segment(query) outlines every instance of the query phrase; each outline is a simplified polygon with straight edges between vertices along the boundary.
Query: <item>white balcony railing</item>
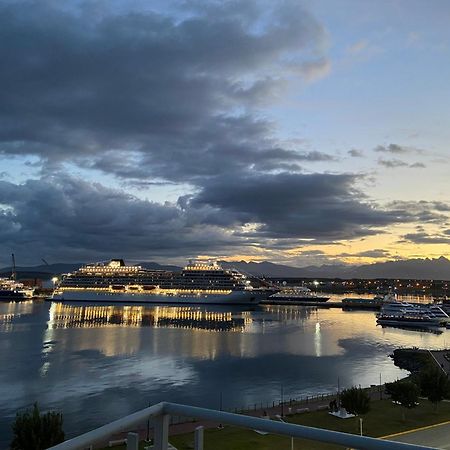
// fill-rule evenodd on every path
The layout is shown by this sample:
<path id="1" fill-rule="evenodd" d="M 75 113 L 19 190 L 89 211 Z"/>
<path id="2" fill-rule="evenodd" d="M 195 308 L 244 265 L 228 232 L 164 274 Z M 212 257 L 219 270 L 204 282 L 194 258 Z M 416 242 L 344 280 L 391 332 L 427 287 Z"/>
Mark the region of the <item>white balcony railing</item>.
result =
<path id="1" fill-rule="evenodd" d="M 383 450 L 425 450 L 433 448 L 356 435 L 340 432 L 270 420 L 249 416 L 208 409 L 172 403 L 162 402 L 117 420 L 101 427 L 52 447 L 48 450 L 81 450 L 89 448 L 97 443 L 105 442 L 114 434 L 132 429 L 136 425 L 149 419 L 153 419 L 154 429 L 154 450 L 168 450 L 169 419 L 171 415 L 189 417 L 200 419 L 281 435 L 339 445 L 352 449 Z M 127 444 L 127 450 L 138 450 L 138 435 L 130 432 Z M 195 450 L 203 450 L 203 427 L 196 429 Z"/>

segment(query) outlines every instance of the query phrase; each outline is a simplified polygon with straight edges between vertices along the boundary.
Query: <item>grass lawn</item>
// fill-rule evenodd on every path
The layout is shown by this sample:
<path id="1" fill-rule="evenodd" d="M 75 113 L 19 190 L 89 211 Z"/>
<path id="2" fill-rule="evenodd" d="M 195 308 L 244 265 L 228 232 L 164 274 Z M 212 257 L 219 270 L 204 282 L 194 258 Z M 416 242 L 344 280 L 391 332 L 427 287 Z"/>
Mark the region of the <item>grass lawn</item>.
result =
<path id="1" fill-rule="evenodd" d="M 441 402 L 437 412 L 428 400 L 421 400 L 420 405 L 413 409 L 406 411 L 406 421 L 402 420 L 402 406 L 394 405 L 388 400 L 371 402 L 371 411 L 364 417 L 363 428 L 366 436 L 380 437 L 450 420 L 450 402 Z M 251 430 L 225 426 L 222 430 L 212 429 L 205 430 L 204 439 L 204 450 L 256 450 L 283 449 L 290 450 L 291 438 L 274 435 L 260 435 Z M 304 425 L 357 434 L 359 433 L 359 418 L 339 419 L 330 415 L 325 411 L 317 411 L 288 417 L 289 422 Z M 194 437 L 192 433 L 169 437 L 170 442 L 179 450 L 192 450 Z M 342 447 L 297 439 L 294 439 L 294 449 L 336 449 Z M 114 449 L 126 448 L 122 446 Z"/>

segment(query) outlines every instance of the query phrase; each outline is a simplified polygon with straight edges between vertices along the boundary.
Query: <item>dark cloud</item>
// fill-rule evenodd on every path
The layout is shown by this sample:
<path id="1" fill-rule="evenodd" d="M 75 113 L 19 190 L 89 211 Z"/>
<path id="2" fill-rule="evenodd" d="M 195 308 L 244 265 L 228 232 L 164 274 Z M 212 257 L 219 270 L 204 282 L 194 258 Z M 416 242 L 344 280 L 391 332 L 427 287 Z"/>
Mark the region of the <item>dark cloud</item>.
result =
<path id="1" fill-rule="evenodd" d="M 358 257 L 379 258 L 384 258 L 389 257 L 391 256 L 389 251 L 382 249 L 375 249 L 371 250 L 354 253 L 341 253 L 335 256 L 340 257 Z"/>
<path id="2" fill-rule="evenodd" d="M 315 256 L 326 255 L 325 252 L 324 252 L 320 250 L 309 250 L 307 251 L 302 251 L 300 252 L 301 256 Z"/>
<path id="3" fill-rule="evenodd" d="M 54 165 L 59 161 L 68 161 L 128 178 L 164 178 L 178 182 L 246 168 L 270 170 L 282 164 L 324 159 L 325 155 L 280 149 L 273 139 L 273 124 L 253 113 L 253 106 L 273 98 L 290 77 L 310 79 L 322 75 L 329 63 L 323 52 L 327 36 L 320 24 L 294 0 L 281 3 L 238 2 L 204 3 L 201 8 L 194 3 L 165 14 L 141 10 L 117 14 L 105 3 L 98 3 L 96 8 L 64 10 L 54 2 L 29 1 L 3 4 L 0 8 L 0 55 L 2 59 L 0 106 L 0 152 L 7 154 L 33 154 Z"/>
<path id="4" fill-rule="evenodd" d="M 373 205 L 354 186 L 356 177 L 351 175 L 313 174 L 295 174 L 282 173 L 269 175 L 236 175 L 231 185 L 227 178 L 214 178 L 195 196 L 190 201 L 191 207 L 209 205 L 229 218 L 231 222 L 250 223 L 260 224 L 257 234 L 271 238 L 292 237 L 318 239 L 346 239 L 375 233 L 377 229 L 391 224 L 413 220 L 412 214 L 405 210 L 384 210 Z"/>
<path id="5" fill-rule="evenodd" d="M 447 229 L 443 234 L 430 234 L 425 232 L 409 233 L 404 235 L 403 238 L 406 241 L 411 242 L 417 244 L 450 244 L 450 237 Z"/>
<path id="6" fill-rule="evenodd" d="M 354 157 L 363 157 L 364 155 L 362 151 L 357 149 L 352 149 L 348 151 L 349 156 Z"/>
<path id="7" fill-rule="evenodd" d="M 233 179 L 215 177 L 197 193 L 180 197 L 177 204 L 168 203 L 162 204 L 140 199 L 117 190 L 105 187 L 98 183 L 89 183 L 60 173 L 57 177 L 40 180 L 29 180 L 22 185 L 0 180 L 0 240 L 4 254 L 14 251 L 23 262 L 35 255 L 55 260 L 70 259 L 74 260 L 103 259 L 125 253 L 127 257 L 141 260 L 168 257 L 186 258 L 199 254 L 223 255 L 243 252 L 247 248 L 249 253 L 263 243 L 265 249 L 281 249 L 304 245 L 312 242 L 323 243 L 378 233 L 389 225 L 417 220 L 417 211 L 408 212 L 408 208 L 381 209 L 372 204 L 354 187 L 355 177 L 350 175 L 306 174 L 287 173 L 256 175 L 241 174 Z"/>
<path id="8" fill-rule="evenodd" d="M 33 0 L 0 3 L 0 156 L 31 157 L 28 168 L 37 175 L 22 184 L 0 181 L 0 241 L 3 254 L 14 250 L 20 259 L 38 258 L 83 260 L 121 255 L 141 259 L 160 257 L 187 257 L 202 253 L 225 255 L 258 248 L 286 249 L 306 242 L 327 243 L 378 233 L 390 225 L 418 221 L 441 223 L 447 211 L 436 204 L 411 208 L 396 204 L 382 209 L 356 188 L 358 178 L 350 174 L 306 174 L 308 164 L 334 161 L 333 157 L 293 139 L 286 147 L 277 138 L 277 127 L 262 109 L 280 96 L 292 81 L 307 83 L 326 75 L 331 67 L 326 51 L 327 35 L 320 23 L 295 0 L 279 2 L 187 2 L 168 6 L 156 13 L 150 6 L 110 6 L 109 2 L 73 3 Z M 100 184 L 83 181 L 64 172 L 75 167 L 94 175 L 100 170 L 120 185 L 143 189 L 158 185 L 188 186 L 188 192 L 173 203 L 155 203 Z M 375 150 L 395 154 L 406 153 L 405 148 L 392 144 Z M 350 156 L 361 156 L 356 149 L 349 151 Z"/>
<path id="9" fill-rule="evenodd" d="M 395 201 L 388 203 L 387 208 L 391 211 L 395 212 L 400 216 L 407 214 L 414 216 L 416 221 L 420 224 L 427 223 L 432 223 L 441 225 L 446 224 L 449 220 L 450 205 L 447 203 L 436 201 Z"/>
<path id="10" fill-rule="evenodd" d="M 78 260 L 88 260 L 94 256 L 99 259 L 123 255 L 137 259 L 150 259 L 164 255 L 187 257 L 207 250 L 213 252 L 220 248 L 225 254 L 227 248 L 237 250 L 233 245 L 245 246 L 246 242 L 230 235 L 218 226 L 202 224 L 202 211 L 197 211 L 195 215 L 172 204 L 160 204 L 140 199 L 116 190 L 68 177 L 51 180 L 30 180 L 21 185 L 0 181 L 0 204 L 7 206 L 0 210 L 0 238 L 3 250 L 8 254 L 13 250 L 22 262 L 42 257 L 58 261 L 66 259 Z"/>
<path id="11" fill-rule="evenodd" d="M 372 249 L 374 250 L 370 250 L 357 253 L 356 256 L 374 258 L 385 258 L 390 256 L 390 252 L 387 251 L 382 249 Z"/>
<path id="12" fill-rule="evenodd" d="M 387 168 L 394 168 L 403 167 L 407 167 L 410 165 L 409 164 L 403 161 L 396 159 L 387 160 L 383 159 L 379 159 L 378 162 L 378 164 L 383 166 Z"/>
<path id="13" fill-rule="evenodd" d="M 412 152 L 414 150 L 408 147 L 403 146 L 396 144 L 390 144 L 386 146 L 380 145 L 375 148 L 375 152 L 379 152 L 397 154 L 404 154 Z"/>
<path id="14" fill-rule="evenodd" d="M 414 168 L 426 168 L 425 164 L 418 162 L 410 164 L 398 159 L 392 159 L 388 160 L 384 159 L 378 159 L 378 164 L 387 168 L 397 168 L 401 167 Z"/>

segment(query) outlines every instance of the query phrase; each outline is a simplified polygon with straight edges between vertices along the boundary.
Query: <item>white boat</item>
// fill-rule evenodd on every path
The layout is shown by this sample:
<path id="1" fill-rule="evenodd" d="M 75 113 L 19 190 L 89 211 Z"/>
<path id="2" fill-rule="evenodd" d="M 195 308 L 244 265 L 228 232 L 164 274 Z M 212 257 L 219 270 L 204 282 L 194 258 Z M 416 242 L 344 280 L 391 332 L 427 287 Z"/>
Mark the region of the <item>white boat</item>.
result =
<path id="1" fill-rule="evenodd" d="M 180 272 L 146 269 L 139 266 L 127 266 L 121 258 L 110 262 L 86 265 L 72 273 L 64 275 L 53 293 L 52 300 L 65 301 L 124 302 L 189 304 L 258 304 L 267 294 L 267 290 L 254 288 L 246 276 L 235 270 L 223 268 L 215 263 L 197 263 L 191 262 Z"/>
<path id="2" fill-rule="evenodd" d="M 403 302 L 391 302 L 383 305 L 380 312 L 377 316 L 377 323 L 381 325 L 389 325 L 409 327 L 434 327 L 443 326 L 450 321 L 449 316 L 438 306 L 431 304 L 422 304 Z"/>
<path id="3" fill-rule="evenodd" d="M 342 304 L 344 308 L 369 309 L 379 309 L 385 304 L 398 301 L 395 293 L 389 292 L 383 296 L 379 294 L 372 298 L 356 298 L 352 297 L 342 299 Z"/>
<path id="4" fill-rule="evenodd" d="M 322 296 L 317 294 L 308 288 L 304 286 L 294 286 L 292 287 L 284 287 L 279 291 L 269 296 L 268 300 L 270 301 L 274 300 L 280 302 L 278 301 L 295 302 L 295 301 L 302 302 L 326 302 L 330 297 L 326 296 Z"/>
<path id="5" fill-rule="evenodd" d="M 9 278 L 0 278 L 0 300 L 14 301 L 21 300 L 28 300 L 32 298 L 34 294 L 34 288 L 28 287 L 21 283 Z"/>
<path id="6" fill-rule="evenodd" d="M 12 272 L 10 278 L 0 278 L 0 300 L 13 301 L 28 300 L 32 298 L 34 294 L 34 288 L 26 286 L 16 280 L 16 270 L 15 257 L 12 253 Z"/>

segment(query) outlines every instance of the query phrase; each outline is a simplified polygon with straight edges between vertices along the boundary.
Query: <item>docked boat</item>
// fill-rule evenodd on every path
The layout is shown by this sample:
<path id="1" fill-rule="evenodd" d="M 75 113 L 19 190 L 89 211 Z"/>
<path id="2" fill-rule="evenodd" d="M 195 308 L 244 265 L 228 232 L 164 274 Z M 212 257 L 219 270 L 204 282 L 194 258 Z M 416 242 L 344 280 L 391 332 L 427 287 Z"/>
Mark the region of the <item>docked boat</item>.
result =
<path id="1" fill-rule="evenodd" d="M 432 314 L 430 315 L 440 321 L 440 325 L 444 326 L 448 323 L 450 322 L 450 317 L 447 311 L 439 305 L 437 304 L 418 304 L 419 309 L 420 309 L 426 313 L 424 314 Z"/>
<path id="2" fill-rule="evenodd" d="M 407 314 L 391 316 L 383 314 L 377 317 L 377 324 L 384 326 L 404 327 L 417 328 L 427 328 L 438 327 L 439 325 L 435 320 L 435 319 L 426 315 L 413 315 Z"/>
<path id="3" fill-rule="evenodd" d="M 447 315 L 450 315 L 450 298 L 446 297 L 443 297 L 435 299 L 433 305 L 438 307 L 442 309 Z"/>
<path id="4" fill-rule="evenodd" d="M 395 293 L 389 292 L 384 295 L 377 295 L 372 298 L 357 298 L 351 297 L 342 299 L 342 304 L 343 308 L 350 309 L 372 309 L 376 310 L 381 308 L 385 304 L 398 301 Z"/>
<path id="5" fill-rule="evenodd" d="M 11 254 L 12 262 L 12 270 L 10 278 L 0 278 L 0 301 L 19 301 L 28 300 L 32 298 L 34 294 L 34 288 L 29 287 L 17 281 L 15 258 L 14 254 Z"/>
<path id="6" fill-rule="evenodd" d="M 86 265 L 72 273 L 63 275 L 53 294 L 52 299 L 62 301 L 130 302 L 188 304 L 257 304 L 268 294 L 265 289 L 254 288 L 244 274 L 232 269 L 225 269 L 216 263 L 201 263 L 191 262 L 180 272 L 146 269 L 140 266 L 134 266 L 126 265 L 122 259 L 116 259 L 106 263 L 99 263 Z"/>
<path id="7" fill-rule="evenodd" d="M 0 301 L 17 301 L 28 300 L 32 298 L 34 293 L 34 289 L 26 286 L 22 283 L 18 282 L 13 279 L 7 278 L 0 278 Z"/>
<path id="8" fill-rule="evenodd" d="M 442 309 L 435 305 L 431 304 L 421 304 L 402 302 L 393 302 L 383 305 L 381 311 L 377 316 L 377 323 L 386 326 L 395 326 L 419 328 L 424 328 L 444 326 L 450 321 L 449 317 Z"/>
<path id="9" fill-rule="evenodd" d="M 295 287 L 284 287 L 279 291 L 269 296 L 268 301 L 285 302 L 324 302 L 328 301 L 330 297 L 326 296 L 319 295 L 314 292 L 308 288 L 303 286 L 299 286 Z"/>

